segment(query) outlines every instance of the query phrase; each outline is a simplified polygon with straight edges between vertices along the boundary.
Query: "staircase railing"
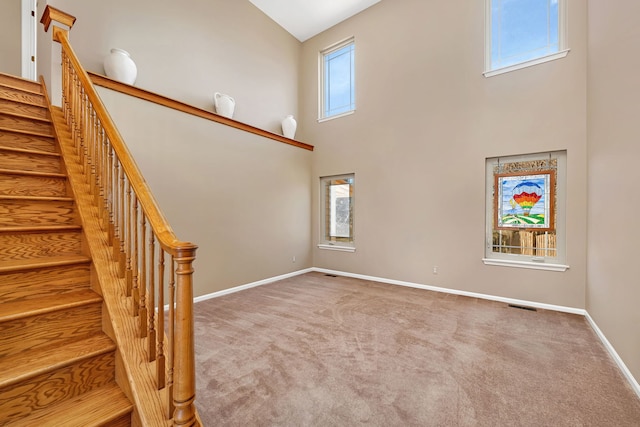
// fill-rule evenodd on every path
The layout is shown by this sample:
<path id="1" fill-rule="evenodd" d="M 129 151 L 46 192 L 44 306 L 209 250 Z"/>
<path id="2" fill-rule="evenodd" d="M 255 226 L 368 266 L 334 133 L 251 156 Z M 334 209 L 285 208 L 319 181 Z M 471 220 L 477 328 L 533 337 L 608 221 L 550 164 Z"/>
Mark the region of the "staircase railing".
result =
<path id="1" fill-rule="evenodd" d="M 156 383 L 158 390 L 168 387 L 169 413 L 165 415 L 176 425 L 188 426 L 197 424 L 195 405 L 195 370 L 192 267 L 197 246 L 178 240 L 159 208 L 149 188 L 90 80 L 69 43 L 68 30 L 53 25 L 53 40 L 61 43 L 62 71 L 62 109 L 90 186 L 92 195 L 100 209 L 100 220 L 108 234 L 120 275 L 126 282 L 128 295 L 133 299 L 131 315 L 138 318 L 139 339 L 147 339 L 145 360 L 156 363 Z M 65 13 L 47 5 L 42 21 L 47 32 L 50 22 Z M 165 308 L 167 304 L 168 312 L 165 326 Z"/>

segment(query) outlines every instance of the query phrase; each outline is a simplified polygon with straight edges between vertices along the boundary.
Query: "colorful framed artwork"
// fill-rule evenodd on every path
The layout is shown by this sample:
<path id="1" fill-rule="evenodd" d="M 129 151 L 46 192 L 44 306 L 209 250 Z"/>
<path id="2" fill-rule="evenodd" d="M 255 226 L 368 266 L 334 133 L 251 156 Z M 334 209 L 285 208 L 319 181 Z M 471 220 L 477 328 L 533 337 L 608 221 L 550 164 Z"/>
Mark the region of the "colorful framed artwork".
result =
<path id="1" fill-rule="evenodd" d="M 534 229 L 540 231 L 554 231 L 555 187 L 555 170 L 548 170 L 525 173 L 495 174 L 494 201 L 494 228 L 511 230 L 516 229 Z"/>

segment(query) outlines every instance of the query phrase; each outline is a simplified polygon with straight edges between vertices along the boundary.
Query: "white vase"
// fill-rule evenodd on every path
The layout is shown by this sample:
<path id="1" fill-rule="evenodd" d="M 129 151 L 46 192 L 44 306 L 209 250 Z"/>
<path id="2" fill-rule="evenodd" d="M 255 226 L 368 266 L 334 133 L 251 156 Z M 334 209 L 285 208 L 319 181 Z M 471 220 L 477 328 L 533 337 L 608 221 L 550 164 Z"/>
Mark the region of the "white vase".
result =
<path id="1" fill-rule="evenodd" d="M 282 127 L 283 135 L 287 138 L 292 139 L 294 138 L 297 127 L 297 123 L 293 116 L 291 115 L 287 115 L 282 121 Z"/>
<path id="2" fill-rule="evenodd" d="M 107 76 L 113 79 L 130 85 L 134 85 L 137 75 L 137 67 L 127 51 L 120 49 L 114 48 L 110 50 L 110 54 L 106 56 L 103 62 L 104 69 Z"/>
<path id="3" fill-rule="evenodd" d="M 235 104 L 235 99 L 228 95 L 216 92 L 214 95 L 214 102 L 217 115 L 218 114 L 225 117 L 232 118 L 234 112 Z"/>

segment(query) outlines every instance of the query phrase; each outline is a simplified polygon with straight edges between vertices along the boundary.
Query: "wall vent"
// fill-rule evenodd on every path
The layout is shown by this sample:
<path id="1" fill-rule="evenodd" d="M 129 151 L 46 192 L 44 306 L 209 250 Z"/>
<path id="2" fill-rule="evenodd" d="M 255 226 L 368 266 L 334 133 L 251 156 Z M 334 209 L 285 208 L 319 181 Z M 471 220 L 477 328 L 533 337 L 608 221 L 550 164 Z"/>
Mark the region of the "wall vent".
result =
<path id="1" fill-rule="evenodd" d="M 533 307 L 524 306 L 513 304 L 509 304 L 508 306 L 512 308 L 514 308 L 531 311 L 537 311 L 537 309 Z"/>

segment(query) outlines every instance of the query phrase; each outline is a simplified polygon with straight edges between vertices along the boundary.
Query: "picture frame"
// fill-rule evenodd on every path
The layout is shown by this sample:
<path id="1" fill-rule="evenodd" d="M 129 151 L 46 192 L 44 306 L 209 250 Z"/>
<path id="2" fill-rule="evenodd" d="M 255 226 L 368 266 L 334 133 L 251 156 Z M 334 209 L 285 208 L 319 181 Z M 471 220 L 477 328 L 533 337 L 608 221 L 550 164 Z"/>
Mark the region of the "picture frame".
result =
<path id="1" fill-rule="evenodd" d="M 555 170 L 544 170 L 542 171 L 532 171 L 521 173 L 507 173 L 495 175 L 494 192 L 494 228 L 504 230 L 515 230 L 528 229 L 540 231 L 553 231 L 555 227 Z"/>

